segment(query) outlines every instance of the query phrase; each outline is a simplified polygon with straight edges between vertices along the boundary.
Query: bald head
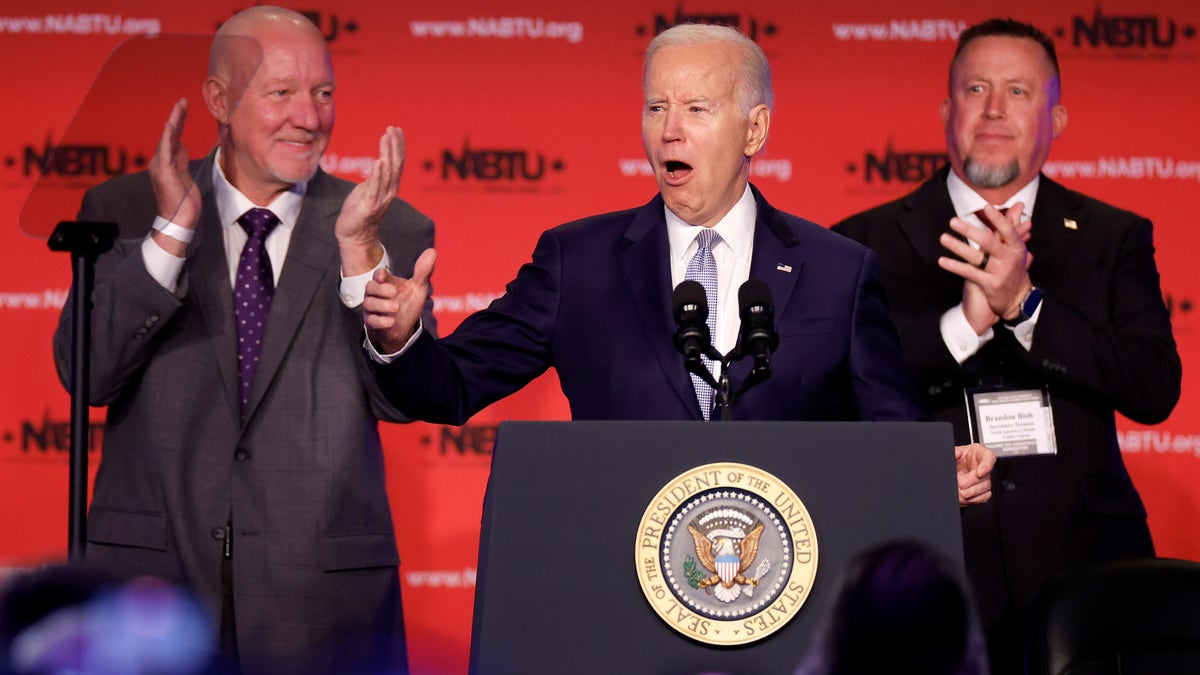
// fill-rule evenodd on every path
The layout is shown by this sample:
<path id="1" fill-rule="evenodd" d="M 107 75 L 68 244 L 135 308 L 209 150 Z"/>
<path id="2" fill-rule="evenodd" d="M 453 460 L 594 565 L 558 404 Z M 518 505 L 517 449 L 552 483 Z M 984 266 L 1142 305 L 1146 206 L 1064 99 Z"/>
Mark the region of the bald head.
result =
<path id="1" fill-rule="evenodd" d="M 313 176 L 334 125 L 333 85 L 333 68 L 324 36 L 308 18 L 294 11 L 273 6 L 257 6 L 235 14 L 217 32 L 210 52 L 209 73 L 204 85 L 204 98 L 219 126 L 222 168 L 232 185 L 261 206 L 279 193 Z"/>
<path id="2" fill-rule="evenodd" d="M 249 8 L 236 14 L 222 24 L 216 34 L 210 52 L 208 75 L 222 78 L 229 82 L 247 81 L 262 60 L 262 43 L 272 36 L 316 42 L 324 46 L 324 38 L 318 29 L 306 16 L 289 9 L 267 5 Z"/>

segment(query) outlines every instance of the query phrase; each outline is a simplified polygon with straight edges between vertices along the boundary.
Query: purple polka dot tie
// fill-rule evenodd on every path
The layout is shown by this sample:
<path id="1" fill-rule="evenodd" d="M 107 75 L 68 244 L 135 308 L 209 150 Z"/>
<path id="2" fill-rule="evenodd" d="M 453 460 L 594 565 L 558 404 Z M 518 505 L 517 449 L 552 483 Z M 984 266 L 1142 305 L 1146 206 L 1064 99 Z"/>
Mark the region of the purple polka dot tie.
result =
<path id="1" fill-rule="evenodd" d="M 689 262 L 685 271 L 685 279 L 699 282 L 704 289 L 709 310 L 706 322 L 710 333 L 710 337 L 715 343 L 718 304 L 717 289 L 718 283 L 716 261 L 711 249 L 722 241 L 720 235 L 710 228 L 700 226 L 700 231 L 695 238 L 698 248 Z M 691 377 L 704 420 L 710 420 L 715 393 L 712 387 L 697 375 L 691 373 Z M 702 361 L 708 370 L 713 371 L 712 361 L 706 356 L 702 356 Z"/>
<path id="2" fill-rule="evenodd" d="M 280 220 L 268 209 L 254 208 L 239 217 L 238 222 L 249 236 L 239 259 L 234 292 L 235 315 L 238 333 L 238 356 L 239 390 L 241 409 L 243 416 L 248 405 L 265 330 L 266 321 L 274 291 L 273 273 L 270 260 L 265 246 L 265 239 Z"/>

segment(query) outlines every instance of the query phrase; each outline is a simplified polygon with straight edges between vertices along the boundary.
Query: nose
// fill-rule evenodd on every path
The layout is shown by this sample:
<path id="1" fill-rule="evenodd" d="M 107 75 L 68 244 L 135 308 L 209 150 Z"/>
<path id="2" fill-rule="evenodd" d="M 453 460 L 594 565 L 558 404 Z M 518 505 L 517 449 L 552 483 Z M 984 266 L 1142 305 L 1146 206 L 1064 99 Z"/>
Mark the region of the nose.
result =
<path id="1" fill-rule="evenodd" d="M 682 112 L 677 108 L 672 107 L 665 112 L 663 120 L 662 133 L 662 140 L 666 142 L 678 140 L 682 140 L 683 135 Z"/>
<path id="2" fill-rule="evenodd" d="M 295 96 L 293 100 L 289 117 L 294 126 L 309 130 L 316 130 L 320 125 L 320 105 L 314 96 Z"/>
<path id="3" fill-rule="evenodd" d="M 1006 112 L 1006 103 L 1005 92 L 998 89 L 992 89 L 987 96 L 984 115 L 990 119 L 999 119 L 1004 117 Z"/>

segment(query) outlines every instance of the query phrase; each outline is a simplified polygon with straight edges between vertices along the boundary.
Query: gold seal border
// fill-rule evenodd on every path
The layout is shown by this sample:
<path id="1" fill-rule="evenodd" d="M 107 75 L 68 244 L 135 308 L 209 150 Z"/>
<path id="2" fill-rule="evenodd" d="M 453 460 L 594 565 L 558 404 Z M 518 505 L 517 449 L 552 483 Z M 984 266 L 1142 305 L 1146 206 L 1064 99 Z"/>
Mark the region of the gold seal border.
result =
<path id="1" fill-rule="evenodd" d="M 817 570 L 818 550 L 816 531 L 806 507 L 790 487 L 772 474 L 757 467 L 738 463 L 720 462 L 695 467 L 680 474 L 664 486 L 649 504 L 639 525 L 635 545 L 635 564 L 641 588 L 647 600 L 662 619 L 675 630 L 694 640 L 713 645 L 728 646 L 745 644 L 760 640 L 779 630 L 798 613 L 810 594 Z M 785 590 L 774 602 L 756 613 L 730 620 L 713 619 L 694 612 L 678 601 L 671 590 L 660 561 L 663 536 L 678 508 L 699 493 L 722 488 L 739 490 L 756 495 L 779 512 L 793 539 L 793 558 Z"/>

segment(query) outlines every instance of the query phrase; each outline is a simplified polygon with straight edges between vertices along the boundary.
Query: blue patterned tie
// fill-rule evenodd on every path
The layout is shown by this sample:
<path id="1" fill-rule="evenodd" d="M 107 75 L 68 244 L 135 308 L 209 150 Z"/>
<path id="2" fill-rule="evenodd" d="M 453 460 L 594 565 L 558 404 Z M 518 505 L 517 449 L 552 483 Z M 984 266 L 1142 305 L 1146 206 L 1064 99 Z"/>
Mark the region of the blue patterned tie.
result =
<path id="1" fill-rule="evenodd" d="M 276 215 L 267 209 L 253 208 L 241 216 L 237 221 L 249 236 L 238 262 L 234 294 L 235 313 L 238 335 L 238 361 L 240 408 L 244 416 L 249 401 L 264 334 L 266 321 L 274 291 L 273 272 L 265 244 L 266 238 L 279 221 Z"/>
<path id="2" fill-rule="evenodd" d="M 685 280 L 693 280 L 699 282 L 704 288 L 709 311 L 706 322 L 711 336 L 715 341 L 717 320 L 717 271 L 716 262 L 711 249 L 722 241 L 719 234 L 709 227 L 699 227 L 700 231 L 694 239 L 698 244 L 698 249 L 690 260 L 685 272 Z M 713 407 L 714 389 L 696 374 L 690 374 L 704 419 L 709 421 Z M 711 360 L 705 355 L 702 360 L 706 368 L 712 371 Z"/>

